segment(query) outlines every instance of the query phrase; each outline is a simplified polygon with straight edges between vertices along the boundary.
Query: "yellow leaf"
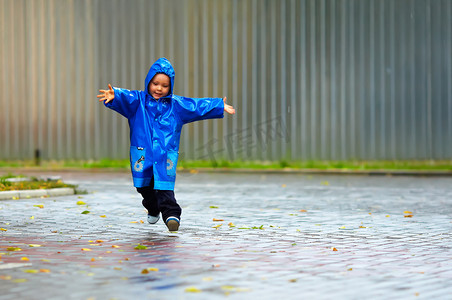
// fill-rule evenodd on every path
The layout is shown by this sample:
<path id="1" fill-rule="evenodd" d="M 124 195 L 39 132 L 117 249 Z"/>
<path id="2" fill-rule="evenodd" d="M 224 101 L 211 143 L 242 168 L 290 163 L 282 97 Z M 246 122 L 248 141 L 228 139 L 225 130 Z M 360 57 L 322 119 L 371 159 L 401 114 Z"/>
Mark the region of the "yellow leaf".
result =
<path id="1" fill-rule="evenodd" d="M 29 244 L 29 247 L 41 247 L 41 245 L 37 244 Z"/>
<path id="2" fill-rule="evenodd" d="M 114 245 L 110 246 L 113 248 L 120 248 L 120 246 Z"/>
<path id="3" fill-rule="evenodd" d="M 118 267 L 114 267 L 114 270 L 122 270 L 122 268 Z"/>
<path id="4" fill-rule="evenodd" d="M 340 229 L 346 229 L 346 227 L 344 226 L 340 227 L 338 228 Z"/>
<path id="5" fill-rule="evenodd" d="M 37 207 L 42 209 L 43 207 L 44 209 L 44 205 L 40 204 L 38 205 L 34 205 L 34 207 Z"/>
<path id="6" fill-rule="evenodd" d="M 22 249 L 17 247 L 9 247 L 5 250 L 10 251 L 22 251 Z"/>
<path id="7" fill-rule="evenodd" d="M 386 217 L 390 217 L 390 215 L 386 215 Z"/>
<path id="8" fill-rule="evenodd" d="M 20 283 L 27 282 L 27 279 L 15 279 L 11 281 L 15 283 Z"/>
<path id="9" fill-rule="evenodd" d="M 33 219 L 36 217 L 32 216 L 29 218 L 33 220 Z"/>
<path id="10" fill-rule="evenodd" d="M 138 223 L 138 221 L 132 221 L 129 223 Z"/>
<path id="11" fill-rule="evenodd" d="M 185 292 L 196 293 L 200 293 L 201 291 L 201 290 L 195 287 L 187 287 L 185 290 Z"/>
<path id="12" fill-rule="evenodd" d="M 220 225 L 218 225 L 211 227 L 217 229 L 222 226 L 222 224 L 218 224 Z"/>
<path id="13" fill-rule="evenodd" d="M 231 222 L 227 224 L 229 225 L 227 226 L 231 227 L 235 227 L 235 225 Z"/>
<path id="14" fill-rule="evenodd" d="M 13 278 L 11 276 L 5 275 L 0 275 L 0 279 L 3 280 L 10 280 Z"/>
<path id="15" fill-rule="evenodd" d="M 78 200 L 76 204 L 79 205 L 85 205 L 86 203 L 85 202 L 80 200 L 79 202 Z"/>
<path id="16" fill-rule="evenodd" d="M 85 251 L 93 251 L 91 249 L 87 248 L 83 248 L 80 250 Z"/>
<path id="17" fill-rule="evenodd" d="M 41 261 L 46 262 L 50 262 L 50 260 L 46 259 L 41 259 Z"/>
<path id="18" fill-rule="evenodd" d="M 348 269 L 346 270 L 348 271 L 352 271 L 354 269 L 350 268 Z"/>
<path id="19" fill-rule="evenodd" d="M 410 211 L 404 211 L 404 214 L 412 214 L 412 212 Z"/>
<path id="20" fill-rule="evenodd" d="M 106 253 L 112 253 L 112 251 L 106 251 Z"/>
<path id="21" fill-rule="evenodd" d="M 91 258 L 91 261 L 94 262 L 95 260 L 95 258 Z"/>
<path id="22" fill-rule="evenodd" d="M 29 258 L 25 257 L 22 257 L 21 260 L 24 261 L 29 261 Z"/>
<path id="23" fill-rule="evenodd" d="M 101 218 L 106 218 L 106 215 L 100 215 Z"/>
<path id="24" fill-rule="evenodd" d="M 26 269 L 28 270 L 23 270 L 23 272 L 28 273 L 37 273 L 40 271 L 33 269 Z"/>
<path id="25" fill-rule="evenodd" d="M 306 212 L 308 211 L 304 209 L 302 209 L 298 211 L 302 212 Z"/>
<path id="26" fill-rule="evenodd" d="M 368 228 L 364 226 L 363 226 L 359 226 L 359 228 Z"/>
<path id="27" fill-rule="evenodd" d="M 224 221 L 224 219 L 219 219 L 213 218 L 213 220 L 214 222 L 219 221 Z"/>
<path id="28" fill-rule="evenodd" d="M 50 273 L 50 270 L 46 269 L 40 269 L 39 271 L 42 273 Z"/>
<path id="29" fill-rule="evenodd" d="M 0 228 L 0 231 L 6 231 L 8 230 L 4 228 Z"/>

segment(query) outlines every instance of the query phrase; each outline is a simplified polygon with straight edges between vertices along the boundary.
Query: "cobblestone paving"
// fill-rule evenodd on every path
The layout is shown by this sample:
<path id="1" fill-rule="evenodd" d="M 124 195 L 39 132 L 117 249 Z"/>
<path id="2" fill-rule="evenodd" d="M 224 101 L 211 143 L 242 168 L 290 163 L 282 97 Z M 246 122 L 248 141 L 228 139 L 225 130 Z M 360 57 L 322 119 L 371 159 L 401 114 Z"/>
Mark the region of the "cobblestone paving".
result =
<path id="1" fill-rule="evenodd" d="M 452 178 L 278 175 L 179 174 L 176 186 L 176 196 L 183 209 L 180 232 L 169 233 L 162 221 L 153 226 L 147 223 L 139 194 L 132 188 L 130 175 L 122 173 L 68 173 L 62 175 L 66 182 L 78 184 L 91 193 L 85 195 L 0 201 L 0 299 L 265 299 L 452 299 Z"/>

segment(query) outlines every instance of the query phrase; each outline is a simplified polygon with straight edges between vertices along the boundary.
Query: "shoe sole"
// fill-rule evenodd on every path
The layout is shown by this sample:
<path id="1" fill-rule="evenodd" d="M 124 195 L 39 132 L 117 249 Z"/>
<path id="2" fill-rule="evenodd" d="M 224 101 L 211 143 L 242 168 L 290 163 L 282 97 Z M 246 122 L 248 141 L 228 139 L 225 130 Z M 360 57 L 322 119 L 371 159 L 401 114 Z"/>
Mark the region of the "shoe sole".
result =
<path id="1" fill-rule="evenodd" d="M 170 220 L 167 222 L 167 226 L 169 230 L 170 231 L 177 231 L 179 227 L 179 223 L 175 220 Z"/>

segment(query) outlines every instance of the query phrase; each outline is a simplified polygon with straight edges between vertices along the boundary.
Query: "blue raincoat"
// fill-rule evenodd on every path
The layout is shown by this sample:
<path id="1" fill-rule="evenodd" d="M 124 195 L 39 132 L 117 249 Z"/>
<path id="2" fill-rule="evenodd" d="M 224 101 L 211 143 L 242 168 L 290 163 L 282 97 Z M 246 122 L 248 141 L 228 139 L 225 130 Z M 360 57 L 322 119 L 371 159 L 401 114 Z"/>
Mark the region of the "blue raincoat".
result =
<path id="1" fill-rule="evenodd" d="M 134 186 L 139 187 L 149 186 L 153 176 L 154 178 L 154 189 L 161 190 L 174 190 L 180 138 L 182 126 L 187 123 L 200 120 L 216 118 L 223 118 L 224 110 L 224 104 L 222 98 L 190 98 L 179 96 L 173 94 L 175 72 L 170 62 L 165 58 L 159 58 L 151 67 L 146 77 L 144 91 L 114 88 L 114 99 L 104 105 L 119 113 L 128 119 L 130 130 L 130 160 Z M 149 94 L 148 87 L 151 80 L 158 73 L 166 74 L 170 79 L 170 91 L 168 95 L 157 100 Z"/>

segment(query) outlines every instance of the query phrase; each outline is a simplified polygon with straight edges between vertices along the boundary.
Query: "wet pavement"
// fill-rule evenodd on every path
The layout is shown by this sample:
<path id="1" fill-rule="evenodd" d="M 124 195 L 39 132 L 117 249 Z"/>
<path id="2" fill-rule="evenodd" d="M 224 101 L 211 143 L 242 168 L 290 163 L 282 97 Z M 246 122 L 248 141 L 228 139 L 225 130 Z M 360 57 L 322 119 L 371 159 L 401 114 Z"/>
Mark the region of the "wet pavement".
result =
<path id="1" fill-rule="evenodd" d="M 48 175 L 61 175 L 65 182 L 79 184 L 80 189 L 88 190 L 89 194 L 57 197 L 0 201 L 0 299 L 270 299 L 451 299 L 452 288 L 452 178 L 389 177 L 381 176 L 344 176 L 256 174 L 179 174 L 176 186 L 176 196 L 183 209 L 181 226 L 179 232 L 169 232 L 161 220 L 155 226 L 146 223 L 146 213 L 127 173 L 53 173 Z"/>

